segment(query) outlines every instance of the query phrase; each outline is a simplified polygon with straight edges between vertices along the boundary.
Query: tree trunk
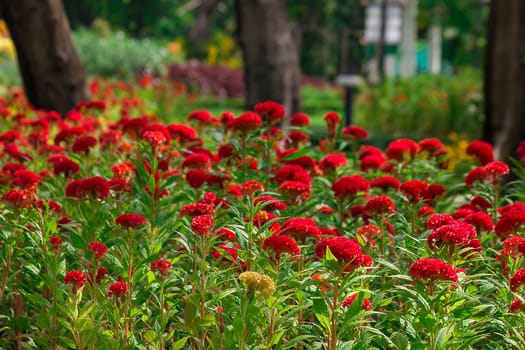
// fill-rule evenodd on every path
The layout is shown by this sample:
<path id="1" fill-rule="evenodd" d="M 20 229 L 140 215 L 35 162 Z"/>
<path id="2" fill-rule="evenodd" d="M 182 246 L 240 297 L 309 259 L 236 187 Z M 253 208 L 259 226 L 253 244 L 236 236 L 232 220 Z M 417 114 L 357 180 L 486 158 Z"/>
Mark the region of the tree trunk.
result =
<path id="1" fill-rule="evenodd" d="M 516 149 L 520 141 L 525 140 L 525 25 L 525 0 L 508 0 L 506 1 L 491 1 L 490 8 L 488 42 L 485 71 L 485 104 L 486 118 L 484 126 L 484 139 L 494 145 L 495 157 L 500 160 L 508 162 L 510 157 L 514 157 Z"/>
<path id="2" fill-rule="evenodd" d="M 202 0 L 199 6 L 196 11 L 196 21 L 192 29 L 191 34 L 192 38 L 197 45 L 201 45 L 205 43 L 206 39 L 207 41 L 211 35 L 214 15 L 219 4 L 219 0 Z"/>
<path id="3" fill-rule="evenodd" d="M 57 111 L 64 114 L 73 109 L 78 102 L 88 100 L 89 94 L 87 89 L 85 72 L 71 40 L 69 23 L 65 14 L 61 0 L 0 0 L 0 10 L 7 24 L 17 52 L 19 67 L 28 100 L 37 108 Z"/>
<path id="4" fill-rule="evenodd" d="M 417 20 L 418 0 L 407 0 L 403 14 L 401 49 L 401 57 L 400 72 L 401 76 L 407 78 L 415 75 L 417 71 L 416 53 L 417 33 Z"/>
<path id="5" fill-rule="evenodd" d="M 293 41 L 292 32 L 287 17 L 286 0 L 236 0 L 236 12 L 239 29 L 239 40 L 242 48 L 245 67 L 246 101 L 248 108 L 252 108 L 254 104 L 268 100 L 272 100 L 283 104 L 289 115 L 299 111 L 300 107 L 300 73 L 297 47 Z"/>

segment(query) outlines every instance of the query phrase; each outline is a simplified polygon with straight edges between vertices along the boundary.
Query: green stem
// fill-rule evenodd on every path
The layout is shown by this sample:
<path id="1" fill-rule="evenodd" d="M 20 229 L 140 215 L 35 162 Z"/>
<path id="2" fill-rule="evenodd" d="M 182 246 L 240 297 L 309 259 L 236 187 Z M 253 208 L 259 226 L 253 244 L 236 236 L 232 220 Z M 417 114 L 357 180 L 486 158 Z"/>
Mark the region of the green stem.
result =
<path id="1" fill-rule="evenodd" d="M 4 295 L 7 283 L 9 271 L 10 271 L 12 261 L 13 249 L 12 247 L 8 245 L 7 256 L 4 266 L 1 285 L 0 286 L 0 301 L 4 300 L 3 299 L 3 295 Z"/>
<path id="2" fill-rule="evenodd" d="M 330 317 L 331 317 L 331 327 L 330 331 L 329 336 L 330 337 L 328 342 L 330 350 L 337 350 L 337 324 L 338 306 L 339 300 L 338 296 L 339 292 L 339 282 L 337 278 L 334 284 L 332 309 Z"/>

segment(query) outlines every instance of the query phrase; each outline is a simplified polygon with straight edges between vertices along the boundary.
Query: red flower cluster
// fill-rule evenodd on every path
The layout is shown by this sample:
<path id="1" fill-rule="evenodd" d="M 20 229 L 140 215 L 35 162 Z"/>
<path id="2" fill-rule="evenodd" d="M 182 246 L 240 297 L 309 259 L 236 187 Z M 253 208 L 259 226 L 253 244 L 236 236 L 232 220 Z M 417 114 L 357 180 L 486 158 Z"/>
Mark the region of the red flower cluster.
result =
<path id="1" fill-rule="evenodd" d="M 336 168 L 346 166 L 348 163 L 345 153 L 338 153 L 334 154 L 329 154 L 324 157 L 320 162 L 321 169 L 326 172 L 331 172 L 335 171 Z"/>
<path id="2" fill-rule="evenodd" d="M 341 266 L 345 267 L 345 271 L 349 272 L 359 267 L 369 266 L 372 264 L 372 260 L 370 256 L 363 254 L 361 247 L 358 242 L 347 237 L 329 237 L 321 240 L 317 245 L 315 249 L 315 253 L 318 258 L 322 258 L 326 255 L 326 250 L 328 247 Z"/>
<path id="3" fill-rule="evenodd" d="M 27 189 L 31 187 L 36 186 L 40 183 L 41 177 L 37 174 L 29 170 L 24 169 L 22 170 L 18 170 L 14 172 L 12 181 L 11 182 L 12 185 L 20 188 Z"/>
<path id="4" fill-rule="evenodd" d="M 400 186 L 400 181 L 396 178 L 392 176 L 388 175 L 386 175 L 379 177 L 375 178 L 370 182 L 370 186 L 374 188 L 379 188 L 384 192 L 388 192 L 386 191 L 390 188 L 397 190 Z"/>
<path id="5" fill-rule="evenodd" d="M 332 190 L 334 193 L 335 197 L 342 198 L 347 198 L 356 196 L 360 192 L 368 192 L 370 185 L 368 181 L 359 175 L 354 175 L 352 176 L 345 176 L 341 177 L 335 181 L 332 185 Z"/>
<path id="6" fill-rule="evenodd" d="M 152 261 L 150 265 L 150 267 L 151 271 L 155 272 L 159 272 L 159 273 L 163 279 L 167 277 L 169 269 L 172 267 L 172 263 L 165 259 L 157 259 L 153 261 Z"/>
<path id="7" fill-rule="evenodd" d="M 287 207 L 286 203 L 283 202 L 274 197 L 266 195 L 265 195 L 257 197 L 254 201 L 254 205 L 255 204 L 262 202 L 264 203 L 261 208 L 263 208 L 263 209 L 271 212 L 279 210 L 285 210 Z"/>
<path id="8" fill-rule="evenodd" d="M 79 289 L 81 289 L 85 284 L 87 280 L 87 278 L 86 274 L 80 271 L 79 271 L 73 270 L 75 271 L 71 271 L 67 272 L 64 278 L 64 283 L 69 284 L 70 282 L 73 286 L 73 293 L 77 293 Z"/>
<path id="9" fill-rule="evenodd" d="M 204 203 L 201 202 L 197 203 L 193 203 L 187 204 L 182 207 L 179 215 L 184 216 L 193 217 L 201 215 L 206 215 L 215 216 L 215 210 L 213 206 L 207 203 Z"/>
<path id="10" fill-rule="evenodd" d="M 521 229 L 522 225 L 525 224 L 525 204 L 517 202 L 512 205 L 504 207 L 499 209 L 501 216 L 495 226 L 495 232 L 498 236 L 503 238 L 516 233 L 517 231 Z"/>
<path id="11" fill-rule="evenodd" d="M 525 283 L 525 268 L 522 268 L 517 271 L 514 274 L 510 279 L 509 284 L 510 282 L 510 287 L 511 291 L 516 292 L 521 285 Z"/>
<path id="12" fill-rule="evenodd" d="M 118 303 L 122 297 L 122 296 L 126 294 L 128 289 L 126 284 L 123 282 L 116 282 L 112 284 L 111 284 L 108 289 L 108 294 L 109 298 L 114 296 Z"/>
<path id="13" fill-rule="evenodd" d="M 100 259 L 107 253 L 108 249 L 105 244 L 104 244 L 100 242 L 90 242 L 88 246 L 88 250 L 94 253 L 95 257 L 96 260 Z"/>
<path id="14" fill-rule="evenodd" d="M 311 182 L 311 178 L 309 173 L 302 167 L 298 165 L 291 164 L 285 165 L 280 168 L 275 172 L 274 179 L 279 185 L 286 181 L 294 181 L 303 183 L 309 185 Z"/>
<path id="15" fill-rule="evenodd" d="M 194 233 L 201 236 L 207 236 L 210 234 L 213 227 L 214 223 L 213 219 L 210 216 L 206 215 L 200 215 L 193 218 L 191 223 L 191 227 Z"/>
<path id="16" fill-rule="evenodd" d="M 395 212 L 397 209 L 393 201 L 390 197 L 383 195 L 370 198 L 365 205 L 365 210 L 368 216 L 387 214 L 388 213 Z"/>
<path id="17" fill-rule="evenodd" d="M 263 119 L 263 120 L 267 121 L 271 124 L 275 124 L 281 121 L 285 117 L 286 113 L 285 109 L 283 105 L 279 103 L 271 101 L 267 101 L 265 102 L 257 103 L 254 107 L 254 111 L 260 115 Z"/>
<path id="18" fill-rule="evenodd" d="M 78 136 L 75 140 L 72 147 L 72 151 L 75 153 L 82 153 L 87 154 L 90 150 L 92 148 L 96 146 L 97 142 L 96 138 L 92 136 L 86 135 L 82 136 Z"/>
<path id="19" fill-rule="evenodd" d="M 443 243 L 452 246 L 464 247 L 473 245 L 472 240 L 475 240 L 477 233 L 474 227 L 467 223 L 460 221 L 453 222 L 455 223 L 443 225 L 437 228 L 428 236 L 427 241 L 430 248 L 433 249 L 439 246 Z"/>
<path id="20" fill-rule="evenodd" d="M 493 148 L 491 144 L 483 141 L 472 141 L 468 146 L 466 151 L 468 155 L 473 156 L 478 160 L 481 165 L 484 165 L 490 162 L 494 161 L 494 157 Z"/>
<path id="21" fill-rule="evenodd" d="M 99 176 L 87 178 L 82 179 L 74 180 L 69 183 L 66 188 L 66 196 L 81 199 L 90 198 L 88 197 L 94 198 L 103 199 L 109 196 L 110 192 L 110 186 L 108 181 Z"/>
<path id="22" fill-rule="evenodd" d="M 344 299 L 343 304 L 342 302 L 342 307 L 347 308 L 345 307 L 350 307 L 353 303 L 358 295 L 359 294 L 353 294 Z M 369 299 L 365 298 L 364 297 L 361 309 L 364 310 L 368 311 L 372 310 L 373 306 Z"/>
<path id="23" fill-rule="evenodd" d="M 364 140 L 368 139 L 368 132 L 363 128 L 358 126 L 350 125 L 351 126 L 344 127 L 342 130 L 342 137 L 350 141 Z"/>
<path id="24" fill-rule="evenodd" d="M 127 229 L 134 229 L 147 224 L 147 221 L 145 217 L 137 214 L 129 213 L 131 214 L 122 214 L 117 217 L 115 221 L 117 224 Z"/>
<path id="25" fill-rule="evenodd" d="M 243 113 L 237 118 L 230 121 L 226 125 L 228 129 L 234 132 L 239 132 L 245 134 L 249 133 L 255 129 L 262 127 L 263 122 L 260 116 L 254 112 L 248 111 Z"/>
<path id="26" fill-rule="evenodd" d="M 288 236 L 280 234 L 274 234 L 269 237 L 265 239 L 262 246 L 264 250 L 271 250 L 274 254 L 277 261 L 279 261 L 283 253 L 286 253 L 295 256 L 300 254 L 300 249 L 295 240 Z"/>
<path id="27" fill-rule="evenodd" d="M 257 191 L 263 192 L 264 190 L 264 186 L 261 182 L 253 180 L 249 181 L 247 181 L 241 184 L 240 188 L 240 192 L 242 196 L 251 196 Z"/>
<path id="28" fill-rule="evenodd" d="M 280 234 L 290 236 L 294 238 L 299 242 L 304 243 L 309 237 L 313 238 L 317 240 L 321 239 L 322 234 L 316 223 L 312 219 L 306 218 L 289 218 L 281 227 Z"/>
<path id="29" fill-rule="evenodd" d="M 446 280 L 458 283 L 458 277 L 456 272 L 453 267 L 442 261 L 438 259 L 432 258 L 421 258 L 412 264 L 409 268 L 409 275 L 415 279 L 424 280 Z"/>
<path id="30" fill-rule="evenodd" d="M 428 187 L 428 185 L 426 182 L 419 180 L 415 179 L 413 180 L 407 181 L 401 184 L 399 189 L 407 198 L 410 203 L 417 203 L 421 200 L 425 198 L 425 194 Z"/>
<path id="31" fill-rule="evenodd" d="M 385 153 L 388 159 L 397 160 L 395 161 L 401 162 L 405 160 L 412 160 L 419 150 L 419 147 L 417 143 L 410 139 L 402 138 L 393 141 L 388 145 Z"/>

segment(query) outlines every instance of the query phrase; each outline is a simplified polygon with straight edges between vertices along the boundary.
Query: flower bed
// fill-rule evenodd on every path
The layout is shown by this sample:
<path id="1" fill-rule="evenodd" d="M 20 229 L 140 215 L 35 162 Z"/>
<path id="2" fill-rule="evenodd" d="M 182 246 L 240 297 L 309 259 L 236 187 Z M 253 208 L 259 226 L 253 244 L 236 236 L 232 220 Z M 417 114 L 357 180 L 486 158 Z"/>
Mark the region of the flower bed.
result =
<path id="1" fill-rule="evenodd" d="M 525 221 L 525 204 L 501 185 L 501 178 L 510 171 L 505 163 L 494 161 L 491 146 L 477 140 L 466 149 L 471 157 L 457 168 L 448 170 L 445 147 L 438 139 L 392 141 L 384 151 L 366 144 L 367 131 L 355 126 L 342 128 L 337 113 L 326 113 L 327 136 L 316 149 L 308 144 L 308 115 L 293 115 L 288 136 L 278 126 L 286 111 L 279 105 L 268 101 L 236 117 L 228 111 L 217 117 L 199 109 L 189 114 L 186 123 L 164 124 L 148 113 L 143 100 L 106 93 L 106 99 L 82 104 L 63 121 L 56 112 L 32 110 L 19 92 L 1 100 L 2 132 L 0 243 L 0 348 L 153 349 L 300 349 L 437 349 L 524 348 L 522 290 L 525 282 L 523 225 Z"/>

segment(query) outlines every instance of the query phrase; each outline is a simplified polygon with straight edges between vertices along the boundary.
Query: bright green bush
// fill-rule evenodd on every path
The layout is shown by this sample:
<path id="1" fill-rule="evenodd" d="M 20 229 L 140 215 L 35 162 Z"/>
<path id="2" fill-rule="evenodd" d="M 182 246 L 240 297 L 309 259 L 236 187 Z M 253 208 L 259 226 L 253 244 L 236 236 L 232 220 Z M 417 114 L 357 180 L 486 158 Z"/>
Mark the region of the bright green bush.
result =
<path id="1" fill-rule="evenodd" d="M 392 139 L 403 135 L 417 139 L 430 136 L 445 138 L 452 132 L 459 133 L 470 139 L 479 138 L 483 121 L 481 81 L 481 75 L 473 72 L 465 72 L 455 76 L 448 76 L 420 75 L 407 80 L 395 79 L 386 81 L 383 85 L 375 87 L 370 86 L 364 87 L 356 99 L 356 123 L 377 134 L 388 135 Z"/>
<path id="2" fill-rule="evenodd" d="M 161 73 L 164 71 L 166 63 L 170 60 L 170 55 L 165 44 L 158 41 L 147 39 L 135 39 L 122 32 L 112 32 L 105 35 L 100 34 L 93 31 L 84 30 L 80 30 L 73 33 L 73 39 L 77 50 L 85 67 L 86 71 L 89 75 L 99 75 L 109 77 L 124 78 L 128 79 L 133 77 L 136 72 L 143 70 L 150 70 Z"/>

